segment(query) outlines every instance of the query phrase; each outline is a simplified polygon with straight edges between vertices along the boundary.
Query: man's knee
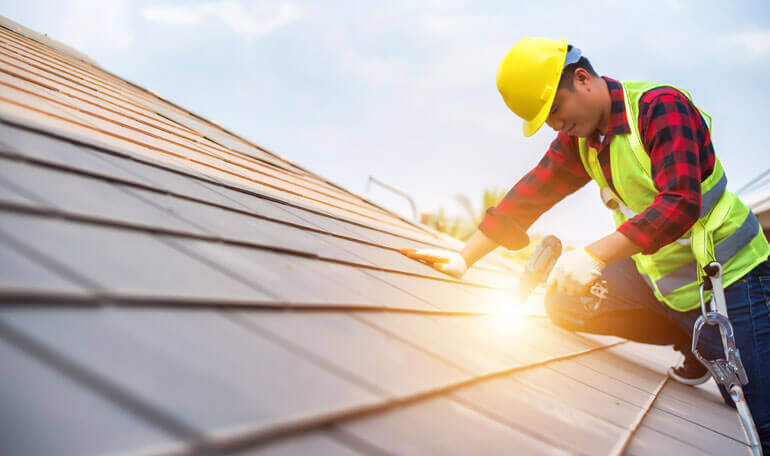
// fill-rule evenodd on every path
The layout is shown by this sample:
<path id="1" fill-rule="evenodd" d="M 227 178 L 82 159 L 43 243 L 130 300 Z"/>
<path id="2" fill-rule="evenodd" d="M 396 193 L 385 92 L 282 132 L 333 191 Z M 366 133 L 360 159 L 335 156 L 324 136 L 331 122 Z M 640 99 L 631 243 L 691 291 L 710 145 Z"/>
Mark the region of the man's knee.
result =
<path id="1" fill-rule="evenodd" d="M 575 312 L 575 304 L 580 298 L 556 292 L 551 295 L 546 295 L 544 301 L 546 313 L 552 322 L 558 326 L 571 331 L 580 331 L 584 325 L 584 321 Z"/>

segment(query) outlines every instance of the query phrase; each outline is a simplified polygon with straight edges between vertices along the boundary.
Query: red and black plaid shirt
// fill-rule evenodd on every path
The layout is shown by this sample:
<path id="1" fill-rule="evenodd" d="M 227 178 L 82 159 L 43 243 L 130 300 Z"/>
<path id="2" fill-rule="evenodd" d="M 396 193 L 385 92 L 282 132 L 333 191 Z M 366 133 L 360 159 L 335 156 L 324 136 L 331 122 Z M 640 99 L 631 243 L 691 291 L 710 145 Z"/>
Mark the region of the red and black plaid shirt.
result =
<path id="1" fill-rule="evenodd" d="M 642 248 L 643 253 L 650 254 L 682 236 L 699 218 L 701 203 L 700 183 L 713 172 L 715 157 L 707 125 L 698 111 L 682 93 L 670 87 L 662 87 L 647 91 L 639 101 L 639 130 L 643 144 L 651 159 L 651 171 L 654 183 L 659 192 L 651 205 L 642 213 L 622 224 L 618 230 Z M 591 180 L 580 160 L 576 137 L 559 132 L 546 154 L 536 166 L 516 183 L 496 207 L 489 208 L 479 228 L 487 237 L 510 249 L 522 249 L 529 242 L 525 232 L 539 216 L 569 194 L 573 193 Z M 604 77 L 611 95 L 611 110 L 608 133 L 601 142 L 597 134 L 587 139 L 588 145 L 598 150 L 598 157 L 608 184 L 614 190 L 610 168 L 609 145 L 614 135 L 631 133 L 625 113 L 625 105 L 622 88 L 618 81 Z"/>

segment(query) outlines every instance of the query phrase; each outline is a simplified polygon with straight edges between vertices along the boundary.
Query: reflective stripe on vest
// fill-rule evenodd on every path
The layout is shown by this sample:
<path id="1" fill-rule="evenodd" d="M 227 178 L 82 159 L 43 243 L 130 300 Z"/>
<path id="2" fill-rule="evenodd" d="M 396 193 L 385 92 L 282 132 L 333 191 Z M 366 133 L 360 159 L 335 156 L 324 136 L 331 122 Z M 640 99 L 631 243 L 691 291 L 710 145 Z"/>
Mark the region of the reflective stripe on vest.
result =
<path id="1" fill-rule="evenodd" d="M 753 212 L 749 212 L 748 215 L 740 227 L 729 236 L 715 246 L 715 256 L 717 261 L 724 264 L 742 249 L 747 246 L 758 233 L 760 228 L 760 224 Z M 661 293 L 665 295 L 692 282 L 698 275 L 697 261 L 693 261 L 682 266 L 674 271 L 659 279 L 656 283 Z"/>
<path id="2" fill-rule="evenodd" d="M 704 216 L 711 212 L 711 211 L 722 196 L 727 186 L 727 178 L 726 174 L 723 174 L 719 181 L 709 190 L 702 195 L 702 206 L 700 214 L 700 218 Z"/>

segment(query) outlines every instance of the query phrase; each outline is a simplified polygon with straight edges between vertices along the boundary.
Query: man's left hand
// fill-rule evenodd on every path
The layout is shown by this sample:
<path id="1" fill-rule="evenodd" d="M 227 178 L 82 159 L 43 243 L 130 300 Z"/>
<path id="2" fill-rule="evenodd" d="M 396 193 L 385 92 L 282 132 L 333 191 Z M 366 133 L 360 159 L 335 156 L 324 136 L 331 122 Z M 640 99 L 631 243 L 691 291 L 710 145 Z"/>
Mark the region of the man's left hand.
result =
<path id="1" fill-rule="evenodd" d="M 548 279 L 546 287 L 547 294 L 551 294 L 555 291 L 573 295 L 586 295 L 591 286 L 600 276 L 605 265 L 596 259 L 584 248 L 566 251 L 557 261 Z"/>

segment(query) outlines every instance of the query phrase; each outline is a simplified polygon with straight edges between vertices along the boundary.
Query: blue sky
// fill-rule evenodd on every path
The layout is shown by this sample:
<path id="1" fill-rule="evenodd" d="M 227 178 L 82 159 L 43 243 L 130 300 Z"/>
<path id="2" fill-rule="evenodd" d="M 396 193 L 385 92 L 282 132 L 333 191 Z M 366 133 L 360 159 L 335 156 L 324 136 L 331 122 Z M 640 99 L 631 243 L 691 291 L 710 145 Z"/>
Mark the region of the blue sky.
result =
<path id="1" fill-rule="evenodd" d="M 369 174 L 411 193 L 421 210 L 434 210 L 443 205 L 450 213 L 461 212 L 454 196 L 461 193 L 478 202 L 484 187 L 507 189 L 540 159 L 555 134 L 546 126 L 533 138 L 522 138 L 520 122 L 505 106 L 495 89 L 497 62 L 516 41 L 527 36 L 563 37 L 583 50 L 599 72 L 616 78 L 665 82 L 688 89 L 699 106 L 713 116 L 713 139 L 733 190 L 770 166 L 767 135 L 762 125 L 770 116 L 770 9 L 765 2 L 654 0 L 643 2 L 597 0 L 592 2 L 390 1 L 174 1 L 0 0 L 0 14 L 84 51 L 105 68 L 214 121 L 354 191 L 364 194 Z M 611 230 L 610 216 L 600 205 L 594 184 L 590 184 L 540 219 L 532 229 L 587 242 Z M 409 214 L 408 204 L 375 187 L 370 196 L 401 213 Z"/>

